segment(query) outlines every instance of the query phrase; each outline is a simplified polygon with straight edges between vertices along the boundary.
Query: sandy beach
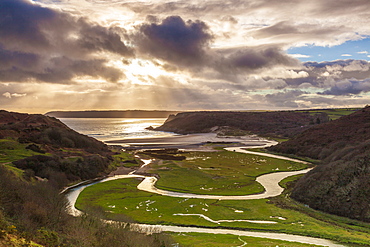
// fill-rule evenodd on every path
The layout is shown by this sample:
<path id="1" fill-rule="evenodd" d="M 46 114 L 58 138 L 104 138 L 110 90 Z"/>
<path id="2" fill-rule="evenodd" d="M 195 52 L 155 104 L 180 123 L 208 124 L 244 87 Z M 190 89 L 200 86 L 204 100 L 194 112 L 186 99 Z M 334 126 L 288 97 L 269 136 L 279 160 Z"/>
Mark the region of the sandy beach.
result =
<path id="1" fill-rule="evenodd" d="M 254 147 L 260 146 L 263 147 L 267 145 L 273 145 L 277 142 L 270 141 L 259 137 L 254 135 L 246 136 L 235 136 L 231 137 L 223 136 L 219 136 L 215 133 L 200 133 L 198 134 L 179 135 L 175 136 L 163 137 L 145 138 L 127 139 L 110 141 L 106 141 L 107 144 L 112 145 L 121 145 L 127 148 L 136 149 L 143 148 L 147 149 L 154 148 L 176 148 L 195 149 L 199 149 L 201 145 L 212 142 L 213 143 L 229 143 L 242 144 L 247 147 L 249 146 Z"/>

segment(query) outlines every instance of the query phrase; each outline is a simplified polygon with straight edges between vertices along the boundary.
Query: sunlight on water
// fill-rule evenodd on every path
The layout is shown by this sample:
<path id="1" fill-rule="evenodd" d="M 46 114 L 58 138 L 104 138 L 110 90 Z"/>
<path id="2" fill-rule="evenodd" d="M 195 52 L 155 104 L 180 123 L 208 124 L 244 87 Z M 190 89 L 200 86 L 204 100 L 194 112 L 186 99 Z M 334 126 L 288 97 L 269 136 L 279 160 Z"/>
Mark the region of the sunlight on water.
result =
<path id="1" fill-rule="evenodd" d="M 150 126 L 157 127 L 161 125 L 165 122 L 166 118 L 153 118 L 149 119 L 141 118 L 61 118 L 60 120 L 69 127 L 80 133 L 93 137 L 101 141 L 116 140 L 131 138 L 137 138 L 160 137 L 170 136 L 174 135 L 174 133 L 158 131 L 155 131 L 144 129 Z"/>

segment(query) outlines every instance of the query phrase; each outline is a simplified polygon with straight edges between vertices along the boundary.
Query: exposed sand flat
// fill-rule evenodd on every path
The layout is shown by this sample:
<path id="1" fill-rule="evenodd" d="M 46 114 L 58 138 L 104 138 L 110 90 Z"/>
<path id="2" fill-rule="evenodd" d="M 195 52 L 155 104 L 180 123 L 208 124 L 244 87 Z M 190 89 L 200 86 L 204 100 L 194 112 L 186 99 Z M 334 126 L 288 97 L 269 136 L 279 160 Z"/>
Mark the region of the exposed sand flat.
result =
<path id="1" fill-rule="evenodd" d="M 296 159 L 283 156 L 273 154 L 257 152 L 246 150 L 245 149 L 247 148 L 243 147 L 230 147 L 228 148 L 223 148 L 226 150 L 230 151 L 234 151 L 242 153 L 257 155 L 262 156 L 274 158 L 291 161 L 306 164 L 311 164 L 308 162 Z M 247 147 L 250 148 L 254 148 L 252 147 Z"/>
<path id="2" fill-rule="evenodd" d="M 197 134 L 180 135 L 165 137 L 141 138 L 127 139 L 110 141 L 106 141 L 107 144 L 116 144 L 128 146 L 133 147 L 148 148 L 153 147 L 173 147 L 186 148 L 187 146 L 191 146 L 204 144 L 208 142 L 229 142 L 240 143 L 247 148 L 264 147 L 273 145 L 277 144 L 277 142 L 264 139 L 253 135 L 249 136 L 234 137 L 219 136 L 215 133 L 201 133 Z"/>

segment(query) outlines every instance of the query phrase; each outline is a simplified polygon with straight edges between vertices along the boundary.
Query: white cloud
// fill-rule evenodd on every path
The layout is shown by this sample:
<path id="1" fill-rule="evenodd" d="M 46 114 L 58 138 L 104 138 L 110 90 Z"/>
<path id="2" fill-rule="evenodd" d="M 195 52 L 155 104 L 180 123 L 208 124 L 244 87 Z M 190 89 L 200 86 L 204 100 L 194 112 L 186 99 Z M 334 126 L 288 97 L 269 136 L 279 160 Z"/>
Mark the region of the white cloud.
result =
<path id="1" fill-rule="evenodd" d="M 298 54 L 288 54 L 291 56 L 295 58 L 307 58 L 312 57 L 310 55 Z"/>
<path id="2" fill-rule="evenodd" d="M 368 51 L 359 51 L 361 52 L 356 52 L 359 54 L 368 54 Z"/>
<path id="3" fill-rule="evenodd" d="M 349 54 L 343 54 L 340 56 L 347 57 L 351 57 L 353 55 Z"/>
<path id="4" fill-rule="evenodd" d="M 11 94 L 8 92 L 4 93 L 3 96 L 7 98 L 11 98 Z"/>
<path id="5" fill-rule="evenodd" d="M 8 92 L 6 92 L 2 94 L 3 96 L 10 99 L 10 98 L 15 97 L 15 98 L 22 97 L 26 96 L 28 94 L 23 93 L 25 94 L 14 93 L 12 94 Z"/>

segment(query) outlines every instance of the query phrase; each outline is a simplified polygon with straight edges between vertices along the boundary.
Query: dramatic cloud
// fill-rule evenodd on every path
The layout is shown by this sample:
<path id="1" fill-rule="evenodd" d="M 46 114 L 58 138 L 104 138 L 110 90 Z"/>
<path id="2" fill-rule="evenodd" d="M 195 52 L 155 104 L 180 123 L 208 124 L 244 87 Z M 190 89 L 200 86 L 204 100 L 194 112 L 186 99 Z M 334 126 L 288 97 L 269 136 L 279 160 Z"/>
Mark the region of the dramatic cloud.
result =
<path id="1" fill-rule="evenodd" d="M 289 67 L 292 66 L 299 66 L 299 61 L 285 54 L 284 55 L 282 51 L 279 47 L 263 46 L 253 47 L 241 49 L 236 50 L 233 54 L 229 55 L 228 62 L 232 67 L 243 69 L 247 69 L 254 70 L 267 67 L 269 68 L 273 67 L 277 65 L 281 65 Z"/>
<path id="2" fill-rule="evenodd" d="M 213 36 L 209 32 L 207 25 L 203 22 L 199 21 L 192 21 L 190 20 L 186 22 L 179 16 L 170 16 L 165 19 L 159 24 L 154 23 L 148 24 L 143 24 L 140 28 L 140 33 L 138 36 L 139 49 L 144 53 L 146 53 L 158 58 L 177 64 L 196 65 L 203 62 L 206 58 L 206 50 Z"/>
<path id="3" fill-rule="evenodd" d="M 320 94 L 327 95 L 348 95 L 355 94 L 353 95 L 359 94 L 363 92 L 369 92 L 370 90 L 370 79 L 366 79 L 368 80 L 359 81 L 355 80 L 345 80 L 337 82 L 334 86 L 327 90 Z"/>
<path id="4" fill-rule="evenodd" d="M 123 76 L 121 71 L 105 65 L 109 60 L 105 58 L 96 58 L 95 54 L 102 52 L 108 52 L 122 56 L 132 56 L 132 51 L 124 43 L 117 32 L 112 29 L 89 23 L 85 18 L 77 18 L 71 15 L 55 10 L 45 8 L 26 0 L 2 0 L 0 4 L 0 66 L 0 81 L 19 81 L 34 80 L 66 83 L 78 76 L 102 77 L 109 81 L 116 81 Z"/>
<path id="5" fill-rule="evenodd" d="M 370 65 L 368 52 L 370 5 L 368 0 L 353 0 L 349 5 L 347 1 L 329 0 L 295 1 L 255 0 L 202 1 L 198 0 L 149 1 L 103 0 L 0 0 L 0 105 L 8 109 L 31 109 L 35 111 L 87 109 L 162 109 L 185 110 L 218 109 L 284 109 L 318 107 L 362 106 L 370 101 Z M 327 60 L 325 53 L 335 56 Z"/>

